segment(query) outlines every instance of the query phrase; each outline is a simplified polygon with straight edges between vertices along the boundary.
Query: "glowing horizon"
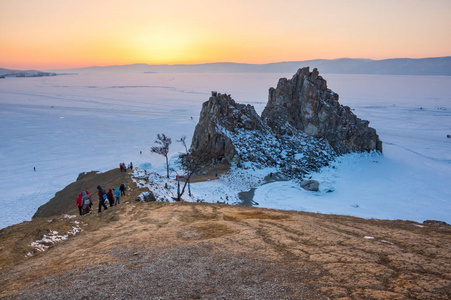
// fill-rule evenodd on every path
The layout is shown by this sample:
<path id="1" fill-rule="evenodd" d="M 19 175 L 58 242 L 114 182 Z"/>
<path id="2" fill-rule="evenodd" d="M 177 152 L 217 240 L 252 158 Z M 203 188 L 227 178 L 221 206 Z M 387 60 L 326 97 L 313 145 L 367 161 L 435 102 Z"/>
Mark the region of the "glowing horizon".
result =
<path id="1" fill-rule="evenodd" d="M 451 55 L 451 1 L 444 0 L 422 1 L 418 0 L 378 1 L 363 0 L 321 1 L 282 0 L 278 1 L 252 0 L 207 1 L 199 0 L 173 0 L 162 3 L 156 1 L 140 0 L 129 1 L 121 0 L 102 1 L 98 0 L 81 0 L 77 1 L 59 0 L 21 1 L 0 0 L 0 67 L 12 69 L 55 69 L 143 63 L 152 64 L 195 64 L 219 62 L 251 63 L 258 64 L 316 59 L 363 58 L 373 59 L 438 57 Z"/>

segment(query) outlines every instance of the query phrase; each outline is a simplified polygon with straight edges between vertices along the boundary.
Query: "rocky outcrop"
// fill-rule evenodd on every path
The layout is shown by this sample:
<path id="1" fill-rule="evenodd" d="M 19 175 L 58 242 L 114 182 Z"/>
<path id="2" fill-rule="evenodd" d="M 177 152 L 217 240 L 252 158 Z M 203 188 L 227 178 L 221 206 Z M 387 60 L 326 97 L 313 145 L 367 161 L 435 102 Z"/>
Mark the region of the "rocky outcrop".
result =
<path id="1" fill-rule="evenodd" d="M 325 165 L 334 157 L 335 153 L 326 141 L 313 138 L 299 131 L 296 135 L 276 135 L 269 126 L 263 122 L 256 112 L 253 106 L 236 103 L 229 95 L 212 92 L 210 99 L 203 104 L 199 120 L 192 139 L 191 149 L 204 149 L 212 154 L 213 163 L 233 163 L 240 165 L 247 162 L 254 163 L 262 167 L 273 166 L 279 168 L 285 175 L 301 177 L 311 171 L 316 170 Z"/>
<path id="2" fill-rule="evenodd" d="M 339 95 L 327 88 L 327 82 L 321 77 L 315 68 L 311 73 L 308 67 L 298 70 L 291 80 L 284 78 L 280 79 L 276 88 L 270 88 L 268 102 L 262 114 L 262 118 L 271 128 L 275 132 L 279 134 L 294 134 L 298 131 L 302 131 L 311 136 L 318 138 L 325 138 L 337 153 L 341 154 L 353 151 L 368 151 L 375 150 L 382 151 L 382 144 L 373 128 L 368 127 L 369 121 L 359 119 L 349 107 L 340 105 L 338 101 Z"/>
<path id="3" fill-rule="evenodd" d="M 375 129 L 368 127 L 368 121 L 361 120 L 354 115 L 349 108 L 338 103 L 338 95 L 327 88 L 326 82 L 315 69 L 311 73 L 308 68 L 302 68 L 289 80 L 281 78 L 276 89 L 271 88 L 269 92 L 269 100 L 261 118 L 256 112 L 253 106 L 236 103 L 229 95 L 213 92 L 209 100 L 203 104 L 199 120 L 192 139 L 191 150 L 204 149 L 211 154 L 213 163 L 235 163 L 239 165 L 246 162 L 254 163 L 262 167 L 270 166 L 278 168 L 281 172 L 292 177 L 300 177 L 325 165 L 337 155 L 353 151 L 383 150 Z"/>
<path id="4" fill-rule="evenodd" d="M 259 116 L 256 112 L 253 106 L 240 104 L 236 103 L 229 95 L 212 92 L 212 95 L 208 101 L 203 103 L 201 112 L 199 122 L 196 126 L 192 141 L 192 148 L 197 149 L 203 147 L 207 147 L 212 153 L 215 159 L 221 162 L 231 162 L 237 152 L 233 143 L 229 137 L 230 133 L 235 133 L 242 130 L 248 131 L 251 130 L 264 130 L 264 126 Z"/>

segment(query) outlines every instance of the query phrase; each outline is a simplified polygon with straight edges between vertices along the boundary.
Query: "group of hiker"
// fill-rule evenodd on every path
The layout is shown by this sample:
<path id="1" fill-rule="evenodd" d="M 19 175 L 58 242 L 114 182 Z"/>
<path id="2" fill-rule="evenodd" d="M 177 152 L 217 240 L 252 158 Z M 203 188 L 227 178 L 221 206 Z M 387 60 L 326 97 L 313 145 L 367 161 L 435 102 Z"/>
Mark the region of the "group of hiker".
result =
<path id="1" fill-rule="evenodd" d="M 127 170 L 127 165 L 126 167 L 125 163 L 120 163 L 120 169 L 121 173 L 122 171 L 126 172 Z M 133 168 L 133 165 L 131 161 L 129 165 L 130 170 L 134 169 Z"/>
<path id="2" fill-rule="evenodd" d="M 111 207 L 120 204 L 120 197 L 125 195 L 126 186 L 123 181 L 120 186 L 115 188 L 113 192 L 113 188 L 110 188 L 107 193 L 100 185 L 97 186 L 98 192 L 99 201 L 98 212 L 100 213 L 103 206 L 104 210 L 108 209 L 108 203 Z M 77 207 L 79 208 L 79 212 L 82 216 L 93 213 L 91 209 L 93 204 L 93 203 L 88 190 L 87 190 L 80 193 L 76 201 Z"/>

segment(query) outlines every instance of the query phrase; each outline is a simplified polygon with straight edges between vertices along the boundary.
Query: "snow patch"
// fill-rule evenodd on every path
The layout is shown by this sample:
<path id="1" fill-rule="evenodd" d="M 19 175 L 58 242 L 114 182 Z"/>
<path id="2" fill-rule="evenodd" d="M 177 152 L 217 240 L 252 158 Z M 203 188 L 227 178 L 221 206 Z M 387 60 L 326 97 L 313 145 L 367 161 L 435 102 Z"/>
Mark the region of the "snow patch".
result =
<path id="1" fill-rule="evenodd" d="M 83 231 L 80 227 L 78 221 L 74 221 L 75 225 L 65 234 L 60 234 L 56 231 L 50 230 L 48 234 L 44 234 L 42 238 L 31 243 L 31 247 L 35 249 L 29 252 L 24 256 L 30 257 L 39 252 L 43 252 L 47 250 L 51 245 L 67 240 L 70 236 L 74 236 L 79 233 Z M 62 216 L 69 216 L 71 219 L 71 216 L 67 215 Z"/>

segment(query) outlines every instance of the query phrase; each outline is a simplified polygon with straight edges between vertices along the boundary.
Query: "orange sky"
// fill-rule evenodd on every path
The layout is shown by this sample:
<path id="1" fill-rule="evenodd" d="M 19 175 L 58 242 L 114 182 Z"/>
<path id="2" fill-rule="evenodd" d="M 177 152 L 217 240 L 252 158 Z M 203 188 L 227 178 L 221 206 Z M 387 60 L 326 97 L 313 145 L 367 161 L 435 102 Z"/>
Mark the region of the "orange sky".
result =
<path id="1" fill-rule="evenodd" d="M 331 59 L 346 57 L 380 59 L 400 57 L 420 58 L 422 57 L 451 56 L 451 0 L 284 0 L 272 1 L 264 0 L 41 0 L 0 0 L 0 67 L 14 69 L 49 69 L 135 63 L 164 64 L 222 62 L 264 63 L 303 60 L 322 58 Z"/>

